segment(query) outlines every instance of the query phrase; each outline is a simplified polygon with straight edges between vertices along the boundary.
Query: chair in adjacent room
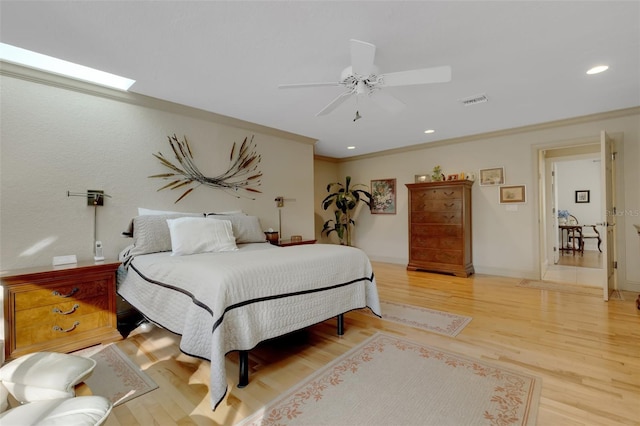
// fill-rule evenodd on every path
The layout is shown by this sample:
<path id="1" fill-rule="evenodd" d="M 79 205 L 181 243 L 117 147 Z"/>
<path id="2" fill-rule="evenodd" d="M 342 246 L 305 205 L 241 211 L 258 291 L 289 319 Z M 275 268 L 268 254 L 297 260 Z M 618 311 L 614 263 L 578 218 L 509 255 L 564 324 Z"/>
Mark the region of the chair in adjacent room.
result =
<path id="1" fill-rule="evenodd" d="M 585 239 L 597 239 L 597 247 L 600 253 L 602 252 L 601 247 L 601 243 L 602 241 L 598 230 L 596 225 L 582 225 L 582 231 L 579 236 L 576 236 L 578 247 L 580 252 L 584 254 Z M 580 225 L 578 220 L 574 215 L 569 215 L 568 223 L 572 225 Z M 570 243 L 573 243 L 570 236 Z"/>

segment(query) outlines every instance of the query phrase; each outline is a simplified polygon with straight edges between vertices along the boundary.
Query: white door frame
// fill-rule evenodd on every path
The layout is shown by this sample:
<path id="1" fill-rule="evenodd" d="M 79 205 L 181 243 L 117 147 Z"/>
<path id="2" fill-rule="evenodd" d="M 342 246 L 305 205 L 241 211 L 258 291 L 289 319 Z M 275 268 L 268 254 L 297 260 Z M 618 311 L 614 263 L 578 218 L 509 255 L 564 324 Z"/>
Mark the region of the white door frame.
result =
<path id="1" fill-rule="evenodd" d="M 538 200 L 538 215 L 537 219 L 538 227 L 538 258 L 536 263 L 538 268 L 537 274 L 539 279 L 541 280 L 548 265 L 545 263 L 547 258 L 546 247 L 548 243 L 548 237 L 547 230 L 548 224 L 545 209 L 547 209 L 545 195 L 546 197 L 546 190 L 544 186 L 546 181 L 544 174 L 545 168 L 545 151 L 550 150 L 560 150 L 567 149 L 567 155 L 575 154 L 575 149 L 587 145 L 600 145 L 601 139 L 600 134 L 596 134 L 587 137 L 549 142 L 545 143 L 532 145 L 533 170 L 536 170 L 538 175 L 534 181 L 537 185 L 536 189 Z M 617 134 L 608 134 L 617 144 L 622 142 L 623 135 Z M 616 145 L 616 150 L 619 154 L 622 148 Z"/>

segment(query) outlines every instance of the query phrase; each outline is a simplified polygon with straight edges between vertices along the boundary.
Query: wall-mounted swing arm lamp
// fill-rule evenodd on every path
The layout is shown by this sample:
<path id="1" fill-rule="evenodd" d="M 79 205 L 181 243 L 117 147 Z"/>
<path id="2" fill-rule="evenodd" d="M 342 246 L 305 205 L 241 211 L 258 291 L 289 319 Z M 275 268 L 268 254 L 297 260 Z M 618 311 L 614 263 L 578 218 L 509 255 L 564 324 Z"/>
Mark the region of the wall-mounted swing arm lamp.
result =
<path id="1" fill-rule="evenodd" d="M 277 196 L 274 201 L 276 202 L 276 206 L 278 209 L 278 228 L 279 238 L 281 239 L 283 238 L 282 231 L 282 217 L 281 210 L 284 206 L 284 201 L 296 201 L 296 199 L 285 199 L 284 196 Z"/>
<path id="2" fill-rule="evenodd" d="M 85 192 L 73 192 L 67 191 L 67 197 L 86 197 L 88 206 L 94 206 L 94 260 L 99 261 L 104 260 L 102 245 L 101 241 L 97 240 L 97 206 L 104 206 L 104 197 L 112 198 L 101 190 L 88 190 Z"/>

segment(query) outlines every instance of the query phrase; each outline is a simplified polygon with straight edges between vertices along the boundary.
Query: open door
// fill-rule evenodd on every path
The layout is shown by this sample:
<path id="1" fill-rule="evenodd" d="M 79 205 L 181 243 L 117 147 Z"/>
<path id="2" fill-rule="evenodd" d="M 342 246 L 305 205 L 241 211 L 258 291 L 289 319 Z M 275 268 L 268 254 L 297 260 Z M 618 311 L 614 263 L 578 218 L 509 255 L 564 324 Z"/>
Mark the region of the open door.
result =
<path id="1" fill-rule="evenodd" d="M 561 252 L 562 247 L 560 247 L 561 242 L 559 237 L 558 200 L 558 188 L 556 179 L 558 174 L 557 163 L 553 161 L 552 166 L 551 178 L 552 202 L 552 212 L 553 234 L 554 238 L 553 243 L 554 244 L 553 249 L 553 263 L 558 264 L 559 260 L 559 256 Z"/>
<path id="2" fill-rule="evenodd" d="M 603 284 L 603 292 L 604 300 L 608 302 L 610 293 L 617 289 L 617 285 L 615 245 L 616 212 L 615 207 L 615 154 L 613 145 L 613 141 L 604 130 L 601 133 L 601 177 L 603 198 L 602 198 L 601 215 L 603 222 L 597 224 L 604 228 L 601 234 L 604 253 L 606 278 Z"/>

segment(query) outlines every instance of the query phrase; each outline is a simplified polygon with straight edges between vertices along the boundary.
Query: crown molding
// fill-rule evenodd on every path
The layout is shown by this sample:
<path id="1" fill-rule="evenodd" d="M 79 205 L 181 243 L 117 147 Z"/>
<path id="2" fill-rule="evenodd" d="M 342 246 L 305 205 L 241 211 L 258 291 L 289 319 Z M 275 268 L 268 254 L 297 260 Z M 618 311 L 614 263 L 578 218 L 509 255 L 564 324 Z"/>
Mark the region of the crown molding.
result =
<path id="1" fill-rule="evenodd" d="M 0 76 L 5 76 L 35 83 L 100 97 L 116 101 L 182 115 L 211 122 L 254 132 L 286 139 L 314 146 L 318 139 L 311 138 L 277 129 L 195 108 L 127 91 L 121 91 L 74 79 L 18 65 L 0 60 Z"/>
<path id="2" fill-rule="evenodd" d="M 334 158 L 338 163 L 379 157 L 393 154 L 409 152 L 431 148 L 469 142 L 474 140 L 506 136 L 526 133 L 560 127 L 579 124 L 594 121 L 611 119 L 640 114 L 640 106 L 639 106 L 581 116 L 513 128 L 477 134 L 414 145 L 406 147 L 391 149 L 368 154 L 342 158 Z M 329 158 L 325 156 L 325 162 Z"/>

